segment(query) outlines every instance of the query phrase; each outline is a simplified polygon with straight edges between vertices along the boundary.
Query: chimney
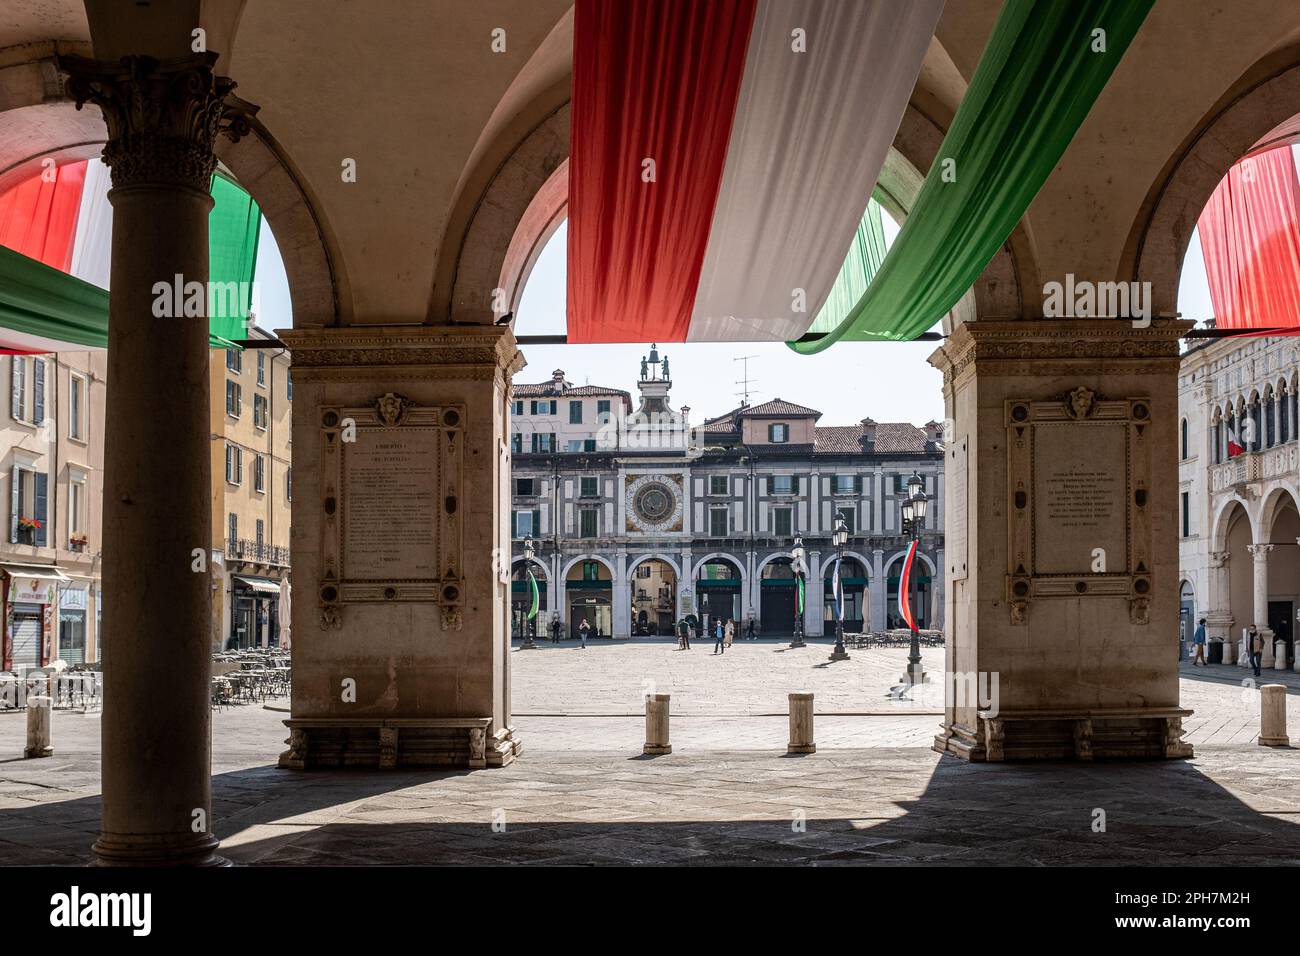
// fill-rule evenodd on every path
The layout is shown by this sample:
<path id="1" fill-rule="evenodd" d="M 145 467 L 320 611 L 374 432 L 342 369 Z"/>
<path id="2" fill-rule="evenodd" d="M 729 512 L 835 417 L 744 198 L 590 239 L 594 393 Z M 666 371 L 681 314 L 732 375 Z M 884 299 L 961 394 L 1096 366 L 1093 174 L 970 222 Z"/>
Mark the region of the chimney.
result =
<path id="1" fill-rule="evenodd" d="M 931 420 L 923 426 L 926 433 L 927 445 L 933 445 L 939 443 L 942 439 L 943 426 L 939 423 Z"/>
<path id="2" fill-rule="evenodd" d="M 565 380 L 565 372 L 561 369 L 555 369 L 552 374 L 552 388 L 554 392 L 563 394 L 566 389 L 567 384 Z"/>
<path id="3" fill-rule="evenodd" d="M 876 428 L 877 424 L 872 418 L 868 417 L 860 421 L 863 430 L 864 450 L 868 452 L 873 451 L 876 437 Z"/>

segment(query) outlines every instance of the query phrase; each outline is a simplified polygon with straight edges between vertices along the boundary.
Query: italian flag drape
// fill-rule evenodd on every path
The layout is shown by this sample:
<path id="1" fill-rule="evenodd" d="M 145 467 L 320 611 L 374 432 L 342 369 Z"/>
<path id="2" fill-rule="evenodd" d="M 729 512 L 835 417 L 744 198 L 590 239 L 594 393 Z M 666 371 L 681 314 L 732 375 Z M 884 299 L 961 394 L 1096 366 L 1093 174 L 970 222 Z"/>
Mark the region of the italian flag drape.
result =
<path id="1" fill-rule="evenodd" d="M 78 351 L 107 348 L 112 209 L 108 201 L 109 171 L 99 159 L 64 164 L 49 177 L 38 175 L 0 195 L 0 352 L 38 352 Z M 230 340 L 246 338 L 244 319 L 250 307 L 261 221 L 260 208 L 242 188 L 218 175 L 212 185 L 214 206 L 209 218 L 210 283 L 236 283 L 241 294 L 233 304 L 223 296 L 215 296 L 209 323 L 211 345 L 224 348 Z"/>
<path id="2" fill-rule="evenodd" d="M 942 10 L 942 0 L 624 0 L 577 0 L 575 22 L 568 244 L 568 330 L 570 342 L 783 340 L 802 335 L 827 304 L 836 283 L 862 294 L 880 215 L 867 207 Z"/>
<path id="3" fill-rule="evenodd" d="M 900 614 L 910 630 L 917 630 L 910 603 L 909 596 L 910 579 L 913 563 L 919 543 L 914 539 L 910 544 L 905 558 L 900 578 L 897 596 Z"/>
<path id="4" fill-rule="evenodd" d="M 1214 192 L 1198 220 L 1198 230 L 1217 329 L 1266 329 L 1300 333 L 1300 186 L 1291 145 L 1255 154 L 1234 164 Z"/>

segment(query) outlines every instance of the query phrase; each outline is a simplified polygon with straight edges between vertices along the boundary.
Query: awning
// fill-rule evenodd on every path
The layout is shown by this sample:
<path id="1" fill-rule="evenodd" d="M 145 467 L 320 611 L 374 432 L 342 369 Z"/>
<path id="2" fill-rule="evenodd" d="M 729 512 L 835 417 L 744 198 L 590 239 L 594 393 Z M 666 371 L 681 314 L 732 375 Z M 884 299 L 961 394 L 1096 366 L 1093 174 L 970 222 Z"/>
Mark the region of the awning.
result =
<path id="1" fill-rule="evenodd" d="M 15 577 L 57 581 L 66 583 L 72 580 L 59 567 L 44 565 L 27 565 L 0 563 L 0 569 L 8 573 L 10 577 Z"/>
<path id="2" fill-rule="evenodd" d="M 237 583 L 260 593 L 276 596 L 280 596 L 280 585 L 278 581 L 263 578 L 239 576 L 235 575 L 234 579 Z"/>

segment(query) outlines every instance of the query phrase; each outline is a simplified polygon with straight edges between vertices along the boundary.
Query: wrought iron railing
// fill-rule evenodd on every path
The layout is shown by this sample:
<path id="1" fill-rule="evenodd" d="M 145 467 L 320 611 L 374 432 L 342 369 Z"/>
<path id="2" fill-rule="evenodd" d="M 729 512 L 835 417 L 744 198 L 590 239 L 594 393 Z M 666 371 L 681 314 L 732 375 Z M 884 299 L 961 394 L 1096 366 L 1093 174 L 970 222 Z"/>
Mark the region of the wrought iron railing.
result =
<path id="1" fill-rule="evenodd" d="M 226 556 L 228 560 L 286 567 L 290 566 L 290 552 L 287 547 L 275 546 L 249 539 L 226 539 Z"/>

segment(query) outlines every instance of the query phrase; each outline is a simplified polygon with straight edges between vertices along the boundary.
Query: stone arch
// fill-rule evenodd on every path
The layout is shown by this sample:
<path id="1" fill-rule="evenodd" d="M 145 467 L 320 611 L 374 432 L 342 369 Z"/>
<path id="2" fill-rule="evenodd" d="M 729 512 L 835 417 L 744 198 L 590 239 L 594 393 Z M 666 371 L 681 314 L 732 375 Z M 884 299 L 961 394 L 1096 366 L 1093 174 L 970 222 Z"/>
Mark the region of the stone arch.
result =
<path id="1" fill-rule="evenodd" d="M 692 568 L 691 581 L 699 581 L 699 573 L 704 566 L 712 561 L 719 560 L 725 561 L 735 567 L 738 572 L 743 587 L 747 584 L 748 578 L 743 562 L 730 553 L 718 551 L 706 555 L 694 563 Z"/>
<path id="2" fill-rule="evenodd" d="M 257 201 L 272 228 L 283 259 L 297 327 L 346 324 L 352 313 L 348 285 L 332 234 L 305 180 L 265 126 L 254 116 L 250 134 L 236 143 L 220 136 L 215 149 L 217 159 Z M 52 42 L 40 45 L 42 56 L 0 70 L 0 191 L 39 173 L 44 159 L 53 158 L 58 164 L 99 157 L 108 134 L 99 110 L 91 105 L 78 110 L 68 95 L 54 60 L 55 53 L 89 54 L 89 45 Z"/>
<path id="3" fill-rule="evenodd" d="M 1268 64 L 1255 64 L 1236 85 L 1206 112 L 1195 130 L 1182 142 L 1151 187 L 1131 227 L 1116 274 L 1152 283 L 1152 314 L 1171 316 L 1176 312 L 1179 282 L 1186 250 L 1199 216 L 1219 183 L 1233 164 L 1251 152 L 1270 132 L 1297 114 L 1300 101 L 1300 45 L 1270 56 Z"/>
<path id="4" fill-rule="evenodd" d="M 611 578 L 611 583 L 618 578 L 615 567 L 605 558 L 596 554 L 582 554 L 574 557 L 564 564 L 558 579 L 567 581 L 569 573 L 576 565 L 586 561 L 594 561 L 600 563 L 609 571 Z"/>
<path id="5" fill-rule="evenodd" d="M 793 554 L 789 551 L 783 551 L 779 552 L 774 552 L 763 559 L 755 566 L 755 580 L 761 581 L 763 576 L 763 571 L 766 566 L 778 560 L 783 559 L 793 562 Z"/>
<path id="6" fill-rule="evenodd" d="M 1300 502 L 1293 491 L 1288 487 L 1279 484 L 1268 492 L 1259 506 L 1257 526 L 1258 533 L 1253 540 L 1258 541 L 1272 542 L 1275 524 L 1282 510 L 1288 503 L 1300 514 Z"/>
<path id="7" fill-rule="evenodd" d="M 872 563 L 864 555 L 859 552 L 846 549 L 843 553 L 844 557 L 856 560 L 861 566 L 866 573 L 867 578 L 873 577 Z M 827 576 L 831 573 L 836 555 L 832 553 L 822 561 L 823 573 L 823 577 Z"/>
<path id="8" fill-rule="evenodd" d="M 1245 517 L 1250 534 L 1251 543 L 1258 542 L 1257 524 L 1248 503 L 1238 495 L 1235 494 L 1220 505 L 1212 521 L 1211 550 L 1216 551 L 1222 551 L 1226 549 L 1229 529 L 1234 511 L 1233 505 L 1240 506 L 1240 510 Z"/>
<path id="9" fill-rule="evenodd" d="M 635 557 L 628 566 L 626 573 L 630 580 L 633 571 L 642 564 L 652 560 L 660 560 L 671 566 L 678 581 L 682 581 L 682 573 L 680 563 L 669 555 L 661 552 L 650 552 Z"/>
<path id="10" fill-rule="evenodd" d="M 535 576 L 538 576 L 542 580 L 549 581 L 550 575 L 548 566 L 544 563 L 534 558 L 531 564 L 534 569 Z M 511 578 L 513 579 L 516 574 L 522 574 L 527 564 L 524 558 L 518 557 L 513 560 L 511 566 Z M 537 574 L 538 570 L 540 570 L 540 575 Z"/>
<path id="11" fill-rule="evenodd" d="M 907 549 L 903 549 L 895 552 L 883 562 L 883 577 L 887 580 L 892 566 L 906 557 Z M 937 575 L 937 566 L 931 558 L 923 551 L 918 549 L 916 557 L 925 564 L 930 576 L 933 577 Z"/>

